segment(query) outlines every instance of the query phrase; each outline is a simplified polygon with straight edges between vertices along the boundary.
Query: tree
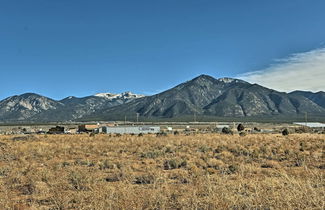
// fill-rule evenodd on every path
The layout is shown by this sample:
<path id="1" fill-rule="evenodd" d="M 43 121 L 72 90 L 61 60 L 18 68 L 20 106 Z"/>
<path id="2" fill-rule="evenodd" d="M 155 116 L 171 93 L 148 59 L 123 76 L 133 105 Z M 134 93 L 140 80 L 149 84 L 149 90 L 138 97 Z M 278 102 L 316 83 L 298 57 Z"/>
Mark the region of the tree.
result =
<path id="1" fill-rule="evenodd" d="M 285 135 L 283 136 L 289 135 L 289 132 L 287 128 L 286 128 L 282 131 L 282 135 Z"/>
<path id="2" fill-rule="evenodd" d="M 243 124 L 239 124 L 237 127 L 237 129 L 239 132 L 244 130 L 245 128 Z"/>

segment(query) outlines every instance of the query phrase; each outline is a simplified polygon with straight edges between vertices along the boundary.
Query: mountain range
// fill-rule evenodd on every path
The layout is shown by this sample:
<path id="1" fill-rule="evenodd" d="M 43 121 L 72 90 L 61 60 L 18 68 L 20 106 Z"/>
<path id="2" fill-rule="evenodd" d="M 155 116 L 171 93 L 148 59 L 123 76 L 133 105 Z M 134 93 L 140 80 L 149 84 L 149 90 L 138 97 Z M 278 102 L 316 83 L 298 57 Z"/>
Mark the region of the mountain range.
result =
<path id="1" fill-rule="evenodd" d="M 125 92 L 120 94 L 102 93 L 81 98 L 71 96 L 58 101 L 33 93 L 26 93 L 21 95 L 9 97 L 1 101 L 0 102 L 0 122 L 56 122 L 73 121 L 89 115 L 99 110 L 103 110 L 115 106 L 127 103 L 133 100 L 145 96 L 131 93 L 132 92 Z"/>
<path id="2" fill-rule="evenodd" d="M 296 91 L 289 93 L 281 92 L 264 87 L 257 84 L 252 84 L 242 80 L 230 78 L 223 78 L 217 79 L 207 75 L 202 75 L 163 92 L 150 96 L 137 95 L 130 92 L 126 92 L 121 94 L 101 93 L 91 96 L 80 98 L 71 96 L 58 101 L 32 93 L 28 93 L 17 96 L 13 96 L 0 101 L 0 122 L 6 123 L 11 122 L 55 122 L 101 120 L 105 121 L 114 120 L 123 120 L 127 117 L 130 120 L 135 120 L 137 112 L 141 120 L 152 120 L 193 119 L 193 115 L 202 120 L 217 119 L 231 120 L 236 119 L 251 119 L 253 120 L 264 119 L 294 120 L 303 119 L 306 113 L 311 118 L 321 120 L 325 120 L 325 92 L 319 92 L 315 93 L 306 91 Z"/>

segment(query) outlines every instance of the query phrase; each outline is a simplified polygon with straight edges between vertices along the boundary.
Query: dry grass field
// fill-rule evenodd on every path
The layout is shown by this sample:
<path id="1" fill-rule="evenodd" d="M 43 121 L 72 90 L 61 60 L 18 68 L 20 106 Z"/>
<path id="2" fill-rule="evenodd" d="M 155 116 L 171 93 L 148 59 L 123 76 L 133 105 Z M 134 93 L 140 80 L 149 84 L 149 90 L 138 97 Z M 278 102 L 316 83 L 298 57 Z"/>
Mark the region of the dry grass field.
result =
<path id="1" fill-rule="evenodd" d="M 245 136 L 215 134 L 177 135 L 159 136 L 152 135 L 136 136 L 128 135 L 118 136 L 98 135 L 93 136 L 83 135 L 44 135 L 24 137 L 10 136 L 0 136 L 0 209 L 325 209 L 325 135 L 317 134 L 294 134 L 287 136 L 276 134 L 253 134 Z"/>

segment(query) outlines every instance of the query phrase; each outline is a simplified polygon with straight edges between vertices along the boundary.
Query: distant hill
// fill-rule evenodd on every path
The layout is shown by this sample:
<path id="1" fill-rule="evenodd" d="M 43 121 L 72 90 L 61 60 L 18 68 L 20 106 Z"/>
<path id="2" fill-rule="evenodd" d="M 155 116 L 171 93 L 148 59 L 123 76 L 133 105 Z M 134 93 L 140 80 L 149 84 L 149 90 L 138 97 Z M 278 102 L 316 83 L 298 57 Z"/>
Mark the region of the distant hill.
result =
<path id="1" fill-rule="evenodd" d="M 186 117 L 194 115 L 206 119 L 212 119 L 216 118 L 225 119 L 253 119 L 257 120 L 262 119 L 299 119 L 307 113 L 311 117 L 318 119 L 325 119 L 325 92 L 319 92 L 315 93 L 302 91 L 295 91 L 291 93 L 280 92 L 255 84 L 251 84 L 243 80 L 228 78 L 223 78 L 217 79 L 207 75 L 201 75 L 191 80 L 158 94 L 150 96 L 146 96 L 134 94 L 127 92 L 121 94 L 101 93 L 83 98 L 69 97 L 59 101 L 35 94 L 31 93 L 10 97 L 0 101 L 0 122 L 38 122 L 104 120 L 124 120 L 125 115 L 130 119 L 134 119 L 138 112 L 141 119 L 186 119 Z"/>
<path id="2" fill-rule="evenodd" d="M 13 96 L 0 101 L 0 121 L 5 122 L 10 121 L 8 122 L 15 121 L 23 121 L 28 120 L 32 118 L 36 115 L 42 113 L 50 111 L 55 110 L 63 106 L 63 104 L 59 102 L 43 96 L 32 93 L 28 93 L 17 96 Z"/>
<path id="3" fill-rule="evenodd" d="M 290 95 L 297 96 L 302 96 L 309 99 L 318 105 L 324 108 L 325 108 L 325 92 L 321 91 L 316 93 L 305 91 L 293 91 L 295 92 L 291 92 Z"/>

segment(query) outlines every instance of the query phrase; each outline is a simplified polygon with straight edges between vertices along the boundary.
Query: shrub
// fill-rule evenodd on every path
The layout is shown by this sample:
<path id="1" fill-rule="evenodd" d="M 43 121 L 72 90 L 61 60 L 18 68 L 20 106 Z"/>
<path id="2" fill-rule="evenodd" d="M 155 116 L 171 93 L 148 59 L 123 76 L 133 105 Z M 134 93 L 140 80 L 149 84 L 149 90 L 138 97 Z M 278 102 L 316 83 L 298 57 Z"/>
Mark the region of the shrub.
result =
<path id="1" fill-rule="evenodd" d="M 218 133 L 219 132 L 219 128 L 214 128 L 212 131 L 212 133 Z"/>
<path id="2" fill-rule="evenodd" d="M 289 135 L 289 132 L 287 128 L 285 128 L 282 132 L 283 137 L 284 136 Z"/>
<path id="3" fill-rule="evenodd" d="M 115 164 L 112 163 L 107 160 L 105 160 L 99 164 L 99 169 L 101 170 L 110 169 L 114 169 L 115 168 Z"/>
<path id="4" fill-rule="evenodd" d="M 0 177 L 5 177 L 9 174 L 10 170 L 7 168 L 2 167 L 1 169 L 0 167 Z"/>
<path id="5" fill-rule="evenodd" d="M 305 126 L 303 126 L 301 127 L 295 128 L 295 132 L 298 133 L 308 133 L 312 131 L 313 130 Z"/>
<path id="6" fill-rule="evenodd" d="M 273 168 L 273 165 L 265 163 L 266 164 L 262 164 L 261 167 L 262 168 Z"/>
<path id="7" fill-rule="evenodd" d="M 232 130 L 230 128 L 226 127 L 225 126 L 222 130 L 222 133 L 227 134 L 233 134 Z"/>
<path id="8" fill-rule="evenodd" d="M 157 133 L 156 136 L 158 137 L 163 136 L 163 137 L 167 136 L 167 133 L 163 132 L 159 132 L 161 133 Z"/>
<path id="9" fill-rule="evenodd" d="M 69 174 L 68 179 L 69 183 L 71 184 L 74 189 L 79 191 L 82 190 L 88 190 L 88 187 L 86 186 L 87 180 L 87 178 L 83 173 L 75 171 L 73 171 Z"/>
<path id="10" fill-rule="evenodd" d="M 237 165 L 230 165 L 228 168 L 228 174 L 232 174 L 236 173 L 239 169 Z"/>
<path id="11" fill-rule="evenodd" d="M 141 158 L 145 158 L 154 159 L 164 154 L 162 153 L 164 152 L 157 150 L 155 151 L 150 151 L 146 153 L 142 153 L 140 156 Z"/>
<path id="12" fill-rule="evenodd" d="M 208 160 L 207 163 L 208 167 L 211 168 L 217 169 L 217 170 L 221 168 L 224 164 L 222 160 L 219 160 L 212 158 Z"/>
<path id="13" fill-rule="evenodd" d="M 237 127 L 237 129 L 239 132 L 244 130 L 245 128 L 243 124 L 239 124 Z"/>
<path id="14" fill-rule="evenodd" d="M 154 180 L 154 176 L 152 175 L 143 175 L 135 177 L 134 183 L 137 184 L 153 184 L 155 179 Z"/>
<path id="15" fill-rule="evenodd" d="M 70 163 L 66 161 L 65 161 L 61 163 L 61 166 L 64 167 L 70 166 Z"/>
<path id="16" fill-rule="evenodd" d="M 29 137 L 27 136 L 16 136 L 18 137 L 13 137 L 12 140 L 15 141 L 24 141 L 28 140 Z"/>
<path id="17" fill-rule="evenodd" d="M 211 150 L 211 148 L 205 145 L 203 145 L 199 147 L 198 150 L 200 152 L 205 153 Z"/>
<path id="18" fill-rule="evenodd" d="M 178 169 L 176 168 L 186 167 L 187 165 L 187 164 L 186 160 L 174 159 L 170 159 L 172 160 L 165 160 L 164 165 L 164 169 L 167 170 Z"/>
<path id="19" fill-rule="evenodd" d="M 165 149 L 165 153 L 173 153 L 173 151 L 171 147 L 166 147 Z"/>
<path id="20" fill-rule="evenodd" d="M 214 153 L 220 153 L 225 150 L 226 150 L 228 149 L 224 146 L 219 146 L 221 145 L 217 146 L 217 147 L 214 151 Z"/>
<path id="21" fill-rule="evenodd" d="M 268 161 L 267 161 L 262 164 L 261 163 L 261 168 L 279 168 L 280 167 L 279 163 L 275 161 L 270 160 Z"/>
<path id="22" fill-rule="evenodd" d="M 245 132 L 240 132 L 239 135 L 242 136 L 246 136 L 248 134 Z"/>
<path id="23" fill-rule="evenodd" d="M 323 165 L 319 165 L 318 168 L 324 170 L 325 168 L 325 164 L 321 164 Z"/>
<path id="24" fill-rule="evenodd" d="M 80 159 L 76 159 L 74 162 L 75 165 L 86 166 L 87 166 L 89 162 L 86 160 L 87 161 Z"/>
<path id="25" fill-rule="evenodd" d="M 304 158 L 300 157 L 297 157 L 295 161 L 294 162 L 293 166 L 298 167 L 300 167 L 304 165 L 305 163 L 305 162 Z"/>
<path id="26" fill-rule="evenodd" d="M 113 174 L 112 174 L 105 178 L 105 181 L 108 182 L 117 182 L 122 180 L 122 174 L 120 173 L 115 173 Z"/>
<path id="27" fill-rule="evenodd" d="M 32 195 L 35 191 L 35 185 L 33 183 L 29 183 L 18 187 L 18 190 L 24 195 Z"/>

